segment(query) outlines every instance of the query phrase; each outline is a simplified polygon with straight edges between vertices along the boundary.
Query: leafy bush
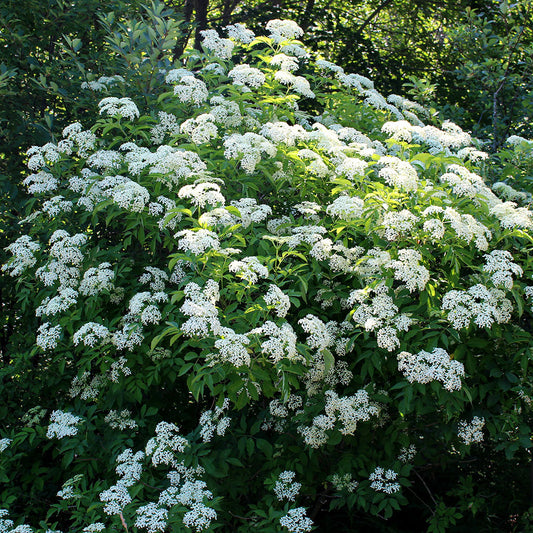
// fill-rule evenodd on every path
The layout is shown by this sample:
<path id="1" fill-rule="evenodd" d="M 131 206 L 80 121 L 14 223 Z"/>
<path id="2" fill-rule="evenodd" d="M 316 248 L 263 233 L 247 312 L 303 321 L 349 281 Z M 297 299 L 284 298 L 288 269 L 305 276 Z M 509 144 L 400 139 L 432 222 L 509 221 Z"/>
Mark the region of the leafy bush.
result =
<path id="1" fill-rule="evenodd" d="M 50 531 L 189 531 L 214 530 L 302 532 L 341 521 L 372 524 L 412 508 L 436 531 L 473 520 L 500 525 L 513 513 L 524 514 L 526 498 L 499 508 L 502 491 L 490 501 L 475 490 L 489 485 L 501 466 L 525 467 L 530 446 L 531 360 L 531 211 L 498 197 L 476 172 L 486 158 L 470 135 L 451 122 L 425 127 L 426 109 L 395 94 L 385 99 L 368 79 L 322 60 L 313 60 L 300 42 L 301 28 L 288 20 L 268 23 L 268 37 L 256 37 L 241 25 L 229 26 L 227 39 L 210 29 L 203 33 L 203 53 L 187 49 L 183 67 L 132 73 L 151 76 L 150 111 L 141 113 L 141 96 L 128 80 L 109 76 L 97 120 L 90 130 L 75 122 L 63 130 L 61 141 L 28 150 L 26 187 L 33 196 L 24 225 L 27 233 L 8 246 L 13 258 L 1 268 L 16 279 L 27 343 L 14 346 L 2 375 L 8 408 L 3 412 L 1 526 L 6 531 Z M 519 473 L 507 485 L 522 489 Z"/>

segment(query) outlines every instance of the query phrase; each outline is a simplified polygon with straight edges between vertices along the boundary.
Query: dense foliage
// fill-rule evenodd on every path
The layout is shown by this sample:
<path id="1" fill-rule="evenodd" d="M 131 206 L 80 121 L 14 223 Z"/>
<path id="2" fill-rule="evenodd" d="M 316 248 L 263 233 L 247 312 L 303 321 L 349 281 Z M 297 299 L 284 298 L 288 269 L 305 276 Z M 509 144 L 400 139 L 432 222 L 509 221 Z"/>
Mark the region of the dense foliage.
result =
<path id="1" fill-rule="evenodd" d="M 145 15 L 154 32 L 106 18 L 108 43 L 116 54 L 117 73 L 87 80 L 79 87 L 88 123 L 70 123 L 54 141 L 28 149 L 24 184 L 31 197 L 21 236 L 11 242 L 3 270 L 16 284 L 18 333 L 4 354 L 0 512 L 0 531 L 299 531 L 338 529 L 415 530 L 443 531 L 476 526 L 478 530 L 527 529 L 531 401 L 532 214 L 525 206 L 531 197 L 500 181 L 489 188 L 481 176 L 492 168 L 479 142 L 449 120 L 438 124 L 427 109 L 396 94 L 385 98 L 366 76 L 348 73 L 332 62 L 314 59 L 298 40 L 303 31 L 292 21 L 271 20 L 260 38 L 239 24 L 227 27 L 227 38 L 210 29 L 201 34 L 203 52 L 188 47 L 178 69 L 170 63 L 173 45 L 160 5 Z M 514 135 L 498 160 L 528 176 L 532 143 Z"/>

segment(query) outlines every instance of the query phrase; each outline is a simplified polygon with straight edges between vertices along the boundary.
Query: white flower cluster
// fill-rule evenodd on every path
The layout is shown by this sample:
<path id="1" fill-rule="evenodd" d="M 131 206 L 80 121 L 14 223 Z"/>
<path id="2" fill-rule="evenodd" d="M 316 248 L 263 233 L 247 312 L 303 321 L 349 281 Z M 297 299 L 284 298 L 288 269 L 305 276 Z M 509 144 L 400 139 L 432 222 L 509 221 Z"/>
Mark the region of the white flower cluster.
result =
<path id="1" fill-rule="evenodd" d="M 139 283 L 144 284 L 149 284 L 150 290 L 157 292 L 164 291 L 166 284 L 169 280 L 168 274 L 164 271 L 156 267 L 148 266 L 144 268 L 145 272 L 138 278 Z"/>
<path id="2" fill-rule="evenodd" d="M 215 305 L 218 301 L 220 297 L 218 284 L 213 280 L 208 280 L 203 289 L 200 286 L 193 282 L 186 285 L 184 291 L 186 298 L 180 310 L 183 314 L 190 317 L 188 320 L 181 325 L 181 329 L 185 335 L 190 336 L 200 335 L 204 336 L 208 335 L 210 329 L 219 325 L 218 320 L 218 311 Z"/>
<path id="3" fill-rule="evenodd" d="M 395 121 L 387 122 L 382 126 L 381 130 L 385 133 L 389 134 L 393 140 L 400 141 L 411 142 L 412 138 L 412 125 L 408 121 L 404 120 Z"/>
<path id="4" fill-rule="evenodd" d="M 123 483 L 119 481 L 117 484 L 113 485 L 108 489 L 103 491 L 99 494 L 100 501 L 105 503 L 103 510 L 107 515 L 120 515 L 125 507 L 133 501 L 129 493 L 127 486 Z"/>
<path id="5" fill-rule="evenodd" d="M 6 247 L 6 250 L 11 252 L 14 256 L 9 261 L 2 266 L 2 271 L 9 271 L 10 276 L 14 277 L 18 276 L 28 268 L 34 266 L 37 261 L 35 254 L 40 248 L 40 244 L 32 240 L 30 236 L 25 235 L 20 237 L 13 243 Z"/>
<path id="6" fill-rule="evenodd" d="M 105 422 L 113 429 L 116 429 L 121 431 L 127 429 L 137 429 L 138 425 L 136 421 L 131 418 L 131 412 L 125 409 L 120 411 L 114 410 L 110 410 L 108 414 L 104 417 Z"/>
<path id="7" fill-rule="evenodd" d="M 325 323 L 316 316 L 309 314 L 304 318 L 299 320 L 298 323 L 305 332 L 309 334 L 306 340 L 307 346 L 321 350 L 329 347 L 333 345 L 335 341 L 336 323 L 333 322 Z"/>
<path id="8" fill-rule="evenodd" d="M 297 70 L 299 67 L 298 59 L 296 57 L 287 55 L 283 53 L 279 53 L 270 58 L 270 65 L 278 66 L 281 70 L 291 72 Z"/>
<path id="9" fill-rule="evenodd" d="M 174 93 L 181 103 L 191 103 L 198 106 L 207 100 L 209 93 L 206 84 L 201 80 L 192 75 L 185 75 L 180 78 L 179 83 L 174 86 Z"/>
<path id="10" fill-rule="evenodd" d="M 84 528 L 83 528 L 82 532 L 85 533 L 98 533 L 104 531 L 105 531 L 106 528 L 104 523 L 100 522 L 95 522 Z"/>
<path id="11" fill-rule="evenodd" d="M 333 203 L 327 206 L 326 210 L 328 214 L 346 221 L 350 221 L 361 217 L 364 207 L 364 201 L 357 197 L 352 197 L 344 195 L 334 200 Z"/>
<path id="12" fill-rule="evenodd" d="M 483 270 L 491 274 L 491 279 L 495 287 L 503 287 L 510 290 L 513 288 L 513 275 L 520 276 L 523 274 L 523 270 L 518 264 L 513 262 L 513 257 L 509 251 L 501 250 L 493 250 L 491 253 L 483 255 L 486 261 Z"/>
<path id="13" fill-rule="evenodd" d="M 165 73 L 165 81 L 170 84 L 175 83 L 181 80 L 185 76 L 193 76 L 193 72 L 184 68 L 178 68 L 176 69 L 172 69 Z"/>
<path id="14" fill-rule="evenodd" d="M 33 146 L 27 150 L 26 154 L 29 158 L 27 162 L 27 166 L 29 169 L 34 171 L 39 170 L 45 167 L 50 163 L 52 164 L 60 160 L 62 152 L 71 153 L 69 149 L 72 143 L 63 140 L 62 145 L 62 149 L 57 145 L 53 143 L 47 143 L 42 146 Z"/>
<path id="15" fill-rule="evenodd" d="M 83 260 L 84 256 L 81 247 L 88 241 L 88 236 L 80 233 L 72 236 L 65 230 L 56 230 L 51 236 L 49 241 L 51 245 L 50 250 L 50 255 L 62 263 L 70 264 L 74 266 L 79 266 Z"/>
<path id="16" fill-rule="evenodd" d="M 316 226 L 313 225 L 309 226 L 299 226 L 290 228 L 292 236 L 286 240 L 287 243 L 290 248 L 294 248 L 302 243 L 306 243 L 312 245 L 322 240 L 322 235 L 326 234 L 327 232 L 326 228 L 322 226 Z"/>
<path id="17" fill-rule="evenodd" d="M 280 473 L 274 487 L 274 492 L 276 496 L 279 501 L 287 500 L 288 501 L 294 501 L 299 492 L 301 488 L 301 483 L 293 482 L 296 475 L 294 471 L 287 470 Z"/>
<path id="18" fill-rule="evenodd" d="M 52 175 L 51 173 L 43 171 L 38 171 L 40 172 L 32 174 L 23 180 L 23 184 L 28 187 L 28 194 L 41 194 L 54 191 L 58 188 L 59 184 L 59 180 Z"/>
<path id="19" fill-rule="evenodd" d="M 158 114 L 159 122 L 151 130 L 151 139 L 153 144 L 159 145 L 164 142 L 165 136 L 169 135 L 172 136 L 177 135 L 180 131 L 180 126 L 177 121 L 177 117 L 175 115 L 161 111 Z"/>
<path id="20" fill-rule="evenodd" d="M 106 113 L 108 115 L 113 117 L 118 116 L 133 120 L 139 117 L 139 110 L 133 101 L 127 97 L 122 98 L 108 97 L 103 99 L 99 102 L 100 114 Z"/>
<path id="21" fill-rule="evenodd" d="M 258 258 L 254 256 L 249 256 L 240 261 L 232 261 L 229 265 L 228 269 L 252 285 L 256 284 L 259 278 L 268 278 L 269 272 L 267 268 L 259 262 Z"/>
<path id="22" fill-rule="evenodd" d="M 383 156 L 379 159 L 378 164 L 383 167 L 379 171 L 379 176 L 384 179 L 388 185 L 407 191 L 413 191 L 417 190 L 419 184 L 416 169 L 408 162 L 400 159 L 394 156 Z"/>
<path id="23" fill-rule="evenodd" d="M 290 20 L 273 19 L 267 22 L 266 26 L 266 30 L 270 32 L 270 38 L 277 44 L 284 41 L 301 37 L 304 33 L 302 28 L 297 25 L 294 21 Z"/>
<path id="24" fill-rule="evenodd" d="M 201 427 L 200 431 L 200 435 L 204 443 L 211 441 L 215 433 L 219 436 L 223 436 L 228 428 L 231 421 L 230 417 L 223 416 L 225 411 L 229 408 L 229 399 L 225 398 L 221 407 L 216 406 L 214 410 L 208 410 L 203 412 L 199 420 L 199 423 Z"/>
<path id="25" fill-rule="evenodd" d="M 124 323 L 122 330 L 118 330 L 113 333 L 111 340 L 112 343 L 116 346 L 117 350 L 121 350 L 126 349 L 130 351 L 141 344 L 144 338 L 141 327 L 137 324 L 133 323 Z"/>
<path id="26" fill-rule="evenodd" d="M 69 395 L 72 399 L 78 396 L 83 400 L 96 400 L 102 387 L 106 384 L 106 380 L 105 376 L 97 375 L 91 378 L 91 373 L 88 371 L 84 371 L 81 376 L 76 376 L 72 379 Z"/>
<path id="27" fill-rule="evenodd" d="M 291 394 L 286 401 L 281 401 L 277 399 L 272 400 L 269 404 L 269 413 L 273 420 L 269 420 L 264 423 L 262 427 L 265 430 L 269 429 L 274 421 L 274 430 L 280 433 L 284 432 L 286 428 L 286 420 L 289 416 L 291 410 L 293 414 L 302 413 L 301 409 L 303 404 L 302 397 L 294 394 Z"/>
<path id="28" fill-rule="evenodd" d="M 201 531 L 209 528 L 213 520 L 217 519 L 217 514 L 215 510 L 205 505 L 203 501 L 213 499 L 213 493 L 206 489 L 206 483 L 196 478 L 205 472 L 201 466 L 194 468 L 188 468 L 181 462 L 175 466 L 175 470 L 170 471 L 167 476 L 170 481 L 170 486 L 159 494 L 158 507 L 153 507 L 153 509 L 161 508 L 165 507 L 169 510 L 173 507 L 178 505 L 190 508 L 183 516 L 183 525 L 196 531 Z"/>
<path id="29" fill-rule="evenodd" d="M 129 178 L 125 178 L 110 191 L 110 196 L 113 202 L 123 209 L 136 213 L 142 212 L 150 200 L 150 195 L 147 189 Z"/>
<path id="30" fill-rule="evenodd" d="M 263 297 L 265 302 L 268 306 L 272 306 L 276 313 L 277 317 L 284 318 L 287 314 L 291 304 L 289 296 L 284 293 L 277 285 L 271 284 L 267 292 Z"/>
<path id="31" fill-rule="evenodd" d="M 314 175 L 322 178 L 327 176 L 330 174 L 330 170 L 321 155 L 313 150 L 305 148 L 298 151 L 297 154 L 303 161 L 306 161 L 305 166 L 308 172 Z"/>
<path id="32" fill-rule="evenodd" d="M 463 159 L 467 159 L 473 162 L 483 161 L 489 158 L 489 154 L 488 153 L 474 148 L 469 146 L 461 149 L 457 152 L 457 156 Z"/>
<path id="33" fill-rule="evenodd" d="M 211 227 L 211 228 L 232 226 L 236 225 L 239 221 L 238 217 L 231 213 L 226 209 L 226 208 L 222 207 L 220 208 L 216 208 L 201 214 L 198 220 L 199 224 L 203 226 Z"/>
<path id="34" fill-rule="evenodd" d="M 476 198 L 479 193 L 484 191 L 486 187 L 482 178 L 476 174 L 471 172 L 463 166 L 455 164 L 447 166 L 447 172 L 440 177 L 440 181 L 448 184 L 451 186 L 453 193 L 460 197 Z"/>
<path id="35" fill-rule="evenodd" d="M 120 375 L 127 376 L 132 374 L 131 369 L 127 366 L 127 362 L 128 362 L 126 358 L 121 356 L 117 360 L 112 363 L 108 373 L 109 379 L 114 383 L 119 383 Z"/>
<path id="36" fill-rule="evenodd" d="M 191 503 L 191 509 L 183 516 L 183 524 L 188 527 L 196 531 L 201 531 L 209 528 L 211 524 L 217 517 L 216 511 L 200 502 Z M 206 491 L 203 492 L 204 496 Z"/>
<path id="37" fill-rule="evenodd" d="M 148 207 L 150 215 L 155 217 L 159 217 L 158 225 L 162 232 L 166 227 L 173 231 L 182 217 L 181 213 L 174 211 L 176 205 L 175 201 L 161 195 L 157 197 L 157 202 L 151 202 Z"/>
<path id="38" fill-rule="evenodd" d="M 387 111 L 394 116 L 397 120 L 401 120 L 405 118 L 404 116 L 397 107 L 387 102 L 387 101 L 383 95 L 373 88 L 364 89 L 359 79 L 353 79 L 353 77 L 348 78 L 343 76 L 338 78 L 346 84 L 354 87 L 365 96 L 364 104 L 375 109 Z"/>
<path id="39" fill-rule="evenodd" d="M 464 444 L 469 445 L 473 443 L 478 443 L 482 442 L 484 438 L 482 430 L 485 424 L 485 419 L 482 417 L 475 416 L 470 423 L 466 421 L 460 421 L 458 427 L 458 437 L 462 440 Z"/>
<path id="40" fill-rule="evenodd" d="M 340 397 L 333 391 L 326 391 L 326 402 L 325 409 L 326 417 L 335 423 L 340 421 L 341 425 L 338 429 L 342 435 L 353 435 L 360 421 L 368 421 L 371 416 L 377 416 L 379 413 L 379 407 L 374 403 L 370 401 L 368 394 L 363 388 L 351 396 Z"/>
<path id="41" fill-rule="evenodd" d="M 162 421 L 156 427 L 156 436 L 150 439 L 147 444 L 145 452 L 147 457 L 151 457 L 152 464 L 155 466 L 162 464 L 169 465 L 175 467 L 178 463 L 176 459 L 177 453 L 183 453 L 189 444 L 186 438 L 179 435 L 179 429 L 176 425 Z"/>
<path id="42" fill-rule="evenodd" d="M 441 215 L 444 221 L 449 223 L 451 227 L 456 233 L 457 237 L 469 243 L 474 240 L 477 249 L 483 251 L 488 249 L 488 240 L 492 238 L 492 233 L 488 228 L 478 221 L 471 214 L 462 214 L 450 207 L 443 208 L 439 206 L 431 206 L 422 211 L 422 216 L 427 217 L 431 217 L 437 214 Z M 436 218 L 431 218 L 424 223 L 424 230 L 430 232 L 433 240 L 440 240 L 444 235 L 445 231 L 445 227 L 442 221 Z"/>
<path id="43" fill-rule="evenodd" d="M 166 528 L 168 516 L 168 510 L 152 502 L 148 504 L 140 507 L 136 511 L 138 516 L 135 522 L 135 527 L 145 529 L 150 533 L 164 532 Z"/>
<path id="44" fill-rule="evenodd" d="M 115 75 L 113 76 L 103 76 L 95 80 L 81 83 L 81 89 L 90 89 L 94 91 L 99 91 L 106 90 L 110 87 L 118 83 L 124 83 L 125 81 L 123 77 L 119 75 Z"/>
<path id="45" fill-rule="evenodd" d="M 217 361 L 229 363 L 236 367 L 247 366 L 250 364 L 250 354 L 247 347 L 250 343 L 250 339 L 245 335 L 236 333 L 233 329 L 220 326 L 218 319 L 214 319 L 211 325 L 212 332 L 220 336 L 214 343 L 217 353 L 209 355 L 209 359 L 212 366 Z"/>
<path id="46" fill-rule="evenodd" d="M 353 316 L 353 320 L 367 331 L 377 331 L 377 343 L 379 347 L 392 351 L 401 345 L 397 335 L 399 331 L 407 331 L 413 322 L 406 314 L 398 314 L 399 309 L 394 303 L 392 298 L 386 292 L 386 287 L 378 287 L 373 290 L 376 294 L 372 298 L 370 303 L 367 303 L 372 291 L 363 291 L 358 290 L 352 291 L 347 300 L 347 305 L 354 306 L 359 303 L 354 312 Z"/>
<path id="47" fill-rule="evenodd" d="M 264 153 L 271 157 L 275 156 L 277 152 L 276 147 L 271 142 L 261 135 L 251 132 L 247 132 L 243 135 L 236 133 L 231 134 L 224 142 L 224 146 L 225 150 L 224 155 L 226 159 L 235 159 L 239 161 L 242 168 L 248 174 L 252 174 L 255 170 L 257 165 L 261 160 L 261 154 Z"/>
<path id="48" fill-rule="evenodd" d="M 271 321 L 266 321 L 261 327 L 256 328 L 249 332 L 249 335 L 261 335 L 269 337 L 261 343 L 261 352 L 269 357 L 274 364 L 283 359 L 287 359 L 291 361 L 303 360 L 303 356 L 299 354 L 296 346 L 297 338 L 292 326 L 287 322 L 283 323 L 280 327 Z"/>
<path id="49" fill-rule="evenodd" d="M 0 440 L 0 453 L 1 453 L 7 449 L 10 445 L 12 441 L 12 439 L 7 438 L 3 438 L 1 439 Z"/>
<path id="50" fill-rule="evenodd" d="M 303 533 L 310 532 L 313 527 L 313 521 L 306 516 L 306 511 L 304 507 L 298 507 L 289 510 L 286 515 L 282 516 L 280 519 L 280 525 L 286 528 L 291 533 Z"/>
<path id="51" fill-rule="evenodd" d="M 158 324 L 162 318 L 161 312 L 156 304 L 168 301 L 168 294 L 162 291 L 153 293 L 146 291 L 134 295 L 130 300 L 129 305 L 130 317 L 140 320 L 143 325 L 154 324 Z"/>
<path id="52" fill-rule="evenodd" d="M 400 484 L 396 481 L 398 474 L 391 469 L 385 470 L 381 467 L 378 466 L 369 476 L 369 480 L 372 481 L 370 487 L 377 492 L 383 492 L 387 494 L 392 494 L 400 491 Z"/>
<path id="53" fill-rule="evenodd" d="M 178 242 L 178 248 L 184 251 L 189 252 L 195 255 L 201 255 L 211 249 L 217 251 L 220 247 L 220 243 L 217 234 L 209 230 L 203 229 L 199 229 L 195 230 L 182 230 L 174 235 L 175 238 L 181 238 Z"/>
<path id="54" fill-rule="evenodd" d="M 116 473 L 120 476 L 119 483 L 127 487 L 133 486 L 141 478 L 143 467 L 142 463 L 145 458 L 144 452 L 138 451 L 134 454 L 132 449 L 127 448 L 122 453 L 117 456 L 116 463 L 117 461 Z"/>
<path id="55" fill-rule="evenodd" d="M 236 23 L 237 24 L 230 25 L 225 28 L 228 34 L 228 37 L 236 40 L 243 44 L 248 44 L 252 42 L 255 38 L 255 34 L 251 30 L 247 29 L 244 24 Z"/>
<path id="56" fill-rule="evenodd" d="M 294 211 L 300 215 L 302 215 L 305 219 L 310 220 L 313 222 L 320 222 L 320 217 L 319 213 L 323 210 L 321 205 L 314 202 L 301 202 L 293 206 Z"/>
<path id="57" fill-rule="evenodd" d="M 435 381 L 439 381 L 443 383 L 445 389 L 451 391 L 460 390 L 462 385 L 461 379 L 464 375 L 464 365 L 459 361 L 450 358 L 449 354 L 443 348 L 435 348 L 432 352 L 422 351 L 415 355 L 405 351 L 398 354 L 398 370 L 403 373 L 410 383 L 417 382 L 422 384 L 426 384 Z"/>
<path id="58" fill-rule="evenodd" d="M 446 229 L 443 222 L 436 218 L 431 218 L 423 222 L 423 231 L 428 234 L 433 243 L 440 241 L 444 237 Z"/>
<path id="59" fill-rule="evenodd" d="M 469 134 L 465 132 L 456 124 L 446 119 L 442 124 L 440 129 L 430 126 L 425 126 L 422 131 L 416 130 L 415 141 L 418 142 L 418 138 L 419 136 L 428 144 L 433 147 L 431 153 L 436 153 L 446 148 L 460 148 L 471 143 L 471 138 Z"/>
<path id="60" fill-rule="evenodd" d="M 418 217 L 408 210 L 404 209 L 399 212 L 388 211 L 385 215 L 382 223 L 385 229 L 384 237 L 390 241 L 395 241 L 402 237 L 407 236 L 418 220 Z"/>
<path id="61" fill-rule="evenodd" d="M 0 533 L 7 533 L 11 532 L 14 524 L 12 520 L 5 518 L 8 514 L 8 510 L 6 509 L 0 509 Z"/>
<path id="62" fill-rule="evenodd" d="M 324 70 L 334 72 L 343 73 L 344 69 L 336 64 L 326 60 L 322 59 L 317 59 L 315 63 L 317 68 L 320 70 Z"/>
<path id="63" fill-rule="evenodd" d="M 368 163 L 362 159 L 351 157 L 345 157 L 342 161 L 335 169 L 336 174 L 341 177 L 345 177 L 351 180 L 354 180 L 359 177 L 364 177 L 366 168 L 368 167 Z"/>
<path id="64" fill-rule="evenodd" d="M 468 327 L 472 320 L 479 327 L 483 328 L 492 326 L 493 322 L 500 323 L 504 323 L 509 321 L 511 317 L 512 307 L 511 301 L 505 297 L 505 293 L 502 290 L 494 288 L 488 288 L 482 284 L 478 284 L 471 287 L 466 291 L 462 290 L 452 290 L 446 293 L 442 300 L 442 309 L 449 311 L 447 318 L 455 329 L 460 329 Z"/>
<path id="65" fill-rule="evenodd" d="M 78 292 L 69 287 L 60 287 L 57 295 L 51 298 L 47 297 L 42 301 L 39 307 L 37 307 L 35 312 L 37 317 L 55 315 L 64 312 L 77 303 Z"/>
<path id="66" fill-rule="evenodd" d="M 271 207 L 265 204 L 258 204 L 256 200 L 252 198 L 241 198 L 240 200 L 232 201 L 230 204 L 238 209 L 240 216 L 240 221 L 244 229 L 254 223 L 259 223 L 266 219 L 272 212 Z"/>
<path id="67" fill-rule="evenodd" d="M 50 439 L 54 438 L 58 438 L 60 439 L 66 436 L 73 436 L 77 434 L 78 430 L 77 425 L 82 421 L 81 417 L 76 416 L 69 412 L 65 412 L 58 410 L 54 410 L 50 416 L 50 423 L 48 427 L 46 436 Z"/>
<path id="68" fill-rule="evenodd" d="M 62 213 L 68 213 L 72 211 L 73 203 L 70 201 L 64 199 L 64 196 L 58 195 L 60 196 L 55 196 L 48 200 L 44 202 L 42 208 L 43 212 L 47 213 L 50 218 L 52 218 Z"/>
<path id="69" fill-rule="evenodd" d="M 523 143 L 527 145 L 532 145 L 533 141 L 527 139 L 521 136 L 515 135 L 511 135 L 511 136 L 507 138 L 506 143 L 512 146 L 517 146 Z"/>
<path id="70" fill-rule="evenodd" d="M 220 191 L 220 187 L 218 184 L 210 182 L 201 182 L 191 185 L 186 185 L 179 190 L 178 195 L 181 198 L 191 198 L 192 204 L 204 208 L 207 204 L 214 207 L 218 205 L 225 205 L 225 199 Z"/>
<path id="71" fill-rule="evenodd" d="M 326 391 L 325 396 L 326 400 L 325 409 L 325 414 L 316 416 L 311 426 L 299 426 L 297 430 L 303 437 L 306 444 L 313 448 L 318 448 L 328 442 L 328 430 L 336 429 L 343 435 L 353 435 L 359 422 L 369 421 L 370 417 L 379 415 L 380 410 L 377 404 L 370 401 L 368 394 L 364 389 L 361 389 L 351 396 L 340 397 L 332 390 Z"/>
<path id="72" fill-rule="evenodd" d="M 251 88 L 257 88 L 264 84 L 265 80 L 266 80 L 265 75 L 262 71 L 247 64 L 236 65 L 232 70 L 229 71 L 228 76 L 233 80 L 233 84 L 239 86 L 243 86 Z"/>
<path id="73" fill-rule="evenodd" d="M 507 229 L 516 228 L 514 227 L 529 229 L 533 227 L 533 213 L 528 209 L 524 207 L 516 207 L 516 202 L 503 202 L 498 204 L 493 205 L 490 210 L 490 214 L 495 216 L 499 219 L 501 227 Z"/>
<path id="74" fill-rule="evenodd" d="M 215 123 L 215 116 L 209 113 L 205 113 L 194 118 L 188 119 L 181 124 L 180 129 L 181 133 L 187 135 L 190 141 L 196 145 L 200 145 L 208 142 L 212 139 L 216 139 L 218 135 L 218 129 Z"/>
<path id="75" fill-rule="evenodd" d="M 411 444 L 407 447 L 402 447 L 398 456 L 398 460 L 404 463 L 409 463 L 413 460 L 417 453 L 417 449 L 416 449 L 415 445 Z"/>
<path id="76" fill-rule="evenodd" d="M 77 145 L 77 152 L 80 157 L 86 158 L 94 148 L 96 145 L 96 135 L 89 130 L 83 130 L 83 127 L 78 121 L 64 128 L 63 132 L 63 137 L 73 142 Z"/>
<path id="77" fill-rule="evenodd" d="M 86 346 L 93 347 L 105 343 L 110 337 L 110 333 L 108 328 L 100 324 L 93 322 L 89 322 L 80 327 L 73 335 L 73 344 L 76 346 L 82 343 Z"/>
<path id="78" fill-rule="evenodd" d="M 105 291 L 111 291 L 114 287 L 113 282 L 115 275 L 114 271 L 111 268 L 111 264 L 108 262 L 104 262 L 96 267 L 89 268 L 84 274 L 79 287 L 79 293 L 86 296 L 93 296 Z"/>
<path id="79" fill-rule="evenodd" d="M 523 191 L 519 191 L 515 189 L 508 184 L 503 182 L 497 182 L 492 185 L 492 190 L 509 201 L 515 201 L 521 203 L 531 200 L 531 193 Z"/>
<path id="80" fill-rule="evenodd" d="M 262 127 L 260 131 L 261 134 L 276 144 L 284 144 L 287 146 L 294 146 L 298 140 L 304 140 L 308 138 L 308 134 L 302 126 L 298 125 L 290 125 L 285 122 L 267 122 Z"/>
<path id="81" fill-rule="evenodd" d="M 355 491 L 359 484 L 358 482 L 353 480 L 351 474 L 347 473 L 343 475 L 336 473 L 331 476 L 331 482 L 334 487 L 336 491 L 341 492 L 345 491 L 351 493 Z"/>
<path id="82" fill-rule="evenodd" d="M 95 152 L 88 157 L 87 161 L 87 165 L 94 168 L 101 169 L 107 171 L 116 170 L 120 168 L 123 162 L 123 156 L 118 152 L 114 150 L 106 150 L 102 149 Z"/>
<path id="83" fill-rule="evenodd" d="M 117 483 L 106 490 L 101 492 L 99 496 L 101 502 L 105 502 L 104 512 L 109 515 L 120 515 L 126 505 L 132 502 L 132 499 L 127 488 L 133 485 L 140 479 L 142 472 L 142 462 L 145 456 L 142 451 L 135 453 L 130 449 L 125 449 L 117 458 L 117 463 L 116 472 L 121 476 Z"/>
<path id="84" fill-rule="evenodd" d="M 243 120 L 238 103 L 227 99 L 222 96 L 215 96 L 210 99 L 210 103 L 212 106 L 209 113 L 214 116 L 215 122 L 222 125 L 227 128 L 240 126 Z"/>
<path id="85" fill-rule="evenodd" d="M 422 258 L 421 254 L 415 250 L 411 249 L 400 249 L 398 252 L 398 260 L 393 260 L 387 265 L 394 270 L 394 279 L 406 282 L 406 286 L 411 293 L 416 290 L 423 291 L 429 280 L 430 274 L 428 269 L 419 263 Z"/>
<path id="86" fill-rule="evenodd" d="M 221 38 L 216 30 L 204 30 L 199 33 L 203 36 L 202 46 L 212 52 L 217 58 L 224 59 L 230 59 L 235 45 L 230 39 Z"/>
<path id="87" fill-rule="evenodd" d="M 36 338 L 36 345 L 45 351 L 53 349 L 57 347 L 58 342 L 61 335 L 62 330 L 61 325 L 51 326 L 50 322 L 46 322 L 41 325 L 38 329 L 38 334 Z"/>
<path id="88" fill-rule="evenodd" d="M 413 112 L 421 113 L 422 115 L 429 116 L 428 110 L 420 104 L 407 99 L 398 95 L 392 94 L 387 97 L 387 101 L 392 104 L 397 106 L 399 108 L 405 113 L 405 111 L 409 110 Z"/>

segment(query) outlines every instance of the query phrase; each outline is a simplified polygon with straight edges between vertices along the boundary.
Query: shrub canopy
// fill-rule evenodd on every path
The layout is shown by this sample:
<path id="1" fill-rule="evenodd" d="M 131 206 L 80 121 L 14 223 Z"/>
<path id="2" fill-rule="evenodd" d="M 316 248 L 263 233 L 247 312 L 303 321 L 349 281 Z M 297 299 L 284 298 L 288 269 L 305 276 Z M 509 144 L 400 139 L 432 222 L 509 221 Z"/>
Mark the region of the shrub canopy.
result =
<path id="1" fill-rule="evenodd" d="M 229 26 L 225 37 L 212 30 L 203 31 L 203 53 L 187 49 L 181 67 L 151 71 L 152 103 L 144 113 L 124 76 L 105 76 L 80 88 L 101 94 L 98 119 L 93 125 L 70 124 L 57 141 L 29 148 L 25 184 L 32 196 L 22 235 L 7 248 L 13 257 L 1 268 L 17 280 L 21 319 L 29 339 L 14 348 L 2 372 L 8 399 L 0 457 L 5 488 L 0 495 L 2 531 L 86 531 L 192 531 L 215 530 L 301 532 L 332 524 L 330 516 L 391 517 L 394 511 L 418 507 L 421 491 L 430 528 L 438 532 L 480 503 L 468 474 L 468 457 L 477 458 L 476 469 L 494 472 L 482 458 L 494 452 L 522 468 L 530 445 L 532 264 L 532 214 L 525 206 L 530 197 L 501 182 L 491 188 L 482 180 L 487 156 L 479 142 L 450 121 L 436 124 L 424 107 L 397 95 L 381 96 L 369 79 L 312 56 L 299 40 L 303 31 L 292 21 L 272 20 L 259 38 L 240 24 Z M 451 513 L 443 501 L 451 486 L 432 487 L 441 466 L 462 476 L 456 487 L 459 502 Z M 512 139 L 518 150 L 530 150 L 528 140 Z"/>

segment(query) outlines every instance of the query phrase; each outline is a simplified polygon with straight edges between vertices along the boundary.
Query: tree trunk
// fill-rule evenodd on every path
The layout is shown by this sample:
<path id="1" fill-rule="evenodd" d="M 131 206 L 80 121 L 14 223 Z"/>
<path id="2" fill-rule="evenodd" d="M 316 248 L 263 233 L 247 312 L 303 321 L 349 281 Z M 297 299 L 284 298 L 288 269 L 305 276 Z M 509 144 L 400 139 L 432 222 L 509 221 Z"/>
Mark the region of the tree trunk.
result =
<path id="1" fill-rule="evenodd" d="M 195 0 L 195 4 L 196 18 L 195 17 L 196 27 L 194 48 L 201 51 L 201 37 L 200 32 L 207 28 L 207 13 L 209 2 L 209 0 Z"/>

